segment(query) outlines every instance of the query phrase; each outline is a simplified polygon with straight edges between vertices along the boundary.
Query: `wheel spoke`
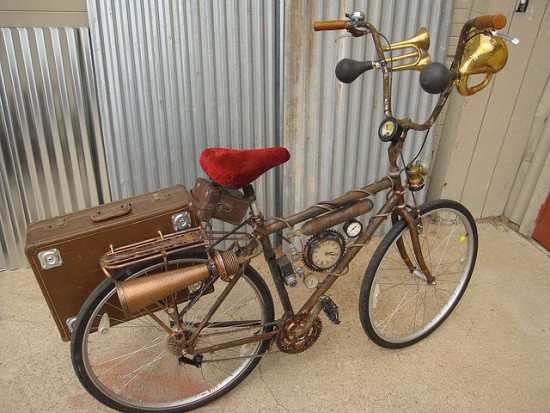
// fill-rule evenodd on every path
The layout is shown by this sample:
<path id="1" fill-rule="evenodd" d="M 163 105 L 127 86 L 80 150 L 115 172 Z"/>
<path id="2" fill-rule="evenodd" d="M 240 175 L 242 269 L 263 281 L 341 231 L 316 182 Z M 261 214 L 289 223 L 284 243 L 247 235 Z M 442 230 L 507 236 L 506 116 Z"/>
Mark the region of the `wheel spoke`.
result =
<path id="1" fill-rule="evenodd" d="M 175 309 L 170 303 L 176 295 L 160 302 L 158 308 L 148 307 L 148 312 L 137 313 L 129 320 L 122 319 L 124 313 L 116 301 L 117 295 L 113 285 L 105 282 L 92 296 L 75 325 L 71 346 L 75 370 L 82 383 L 92 395 L 111 407 L 121 410 L 141 411 L 196 408 L 222 395 L 251 372 L 268 346 L 268 341 L 236 346 L 202 355 L 202 368 L 182 361 L 196 357 L 182 352 L 182 345 L 155 321 L 155 317 L 176 333 L 178 328 L 183 328 L 183 332 L 190 335 L 203 320 L 221 293 L 229 285 L 220 279 L 213 287 L 204 285 L 190 300 L 178 303 Z M 238 340 L 269 331 L 274 315 L 273 304 L 267 287 L 257 272 L 251 267 L 247 267 L 242 277 L 229 292 L 197 337 L 195 348 L 204 348 Z M 163 263 L 145 270 L 139 271 L 126 279 L 130 279 L 165 270 Z M 171 269 L 197 264 L 197 258 L 168 263 Z M 174 318 L 170 314 L 177 314 L 181 320 L 173 324 Z M 104 329 L 100 331 L 101 323 L 105 323 Z"/>
<path id="2" fill-rule="evenodd" d="M 421 207 L 424 227 L 419 235 L 421 250 L 428 268 L 435 279 L 434 285 L 427 282 L 418 269 L 411 272 L 397 247 L 397 242 L 402 242 L 405 253 L 412 261 L 414 267 L 418 268 L 412 246 L 408 227 L 403 221 L 399 221 L 386 236 L 376 251 L 367 270 L 361 291 L 360 303 L 362 324 L 367 333 L 377 344 L 388 347 L 402 347 L 413 343 L 425 337 L 441 324 L 454 308 L 465 289 L 472 273 L 477 250 L 477 234 L 474 220 L 466 209 L 453 201 L 437 201 Z"/>

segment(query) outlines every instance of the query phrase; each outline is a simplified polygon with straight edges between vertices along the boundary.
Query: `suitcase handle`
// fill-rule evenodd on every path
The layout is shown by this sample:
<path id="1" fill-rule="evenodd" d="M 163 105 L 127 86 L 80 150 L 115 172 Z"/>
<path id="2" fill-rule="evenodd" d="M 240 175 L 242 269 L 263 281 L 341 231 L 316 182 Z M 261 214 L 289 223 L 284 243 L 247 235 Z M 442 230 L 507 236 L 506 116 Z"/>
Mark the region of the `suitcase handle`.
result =
<path id="1" fill-rule="evenodd" d="M 131 204 L 122 204 L 110 210 L 102 211 L 96 211 L 89 216 L 93 222 L 101 222 L 105 221 L 122 216 L 126 215 L 131 212 Z"/>

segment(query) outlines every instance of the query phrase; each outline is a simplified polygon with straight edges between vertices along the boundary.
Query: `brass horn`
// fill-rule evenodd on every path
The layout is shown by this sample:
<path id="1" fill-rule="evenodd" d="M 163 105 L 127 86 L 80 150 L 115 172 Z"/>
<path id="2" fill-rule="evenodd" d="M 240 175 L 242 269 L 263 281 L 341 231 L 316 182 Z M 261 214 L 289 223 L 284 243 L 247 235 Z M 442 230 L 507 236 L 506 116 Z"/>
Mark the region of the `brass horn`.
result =
<path id="1" fill-rule="evenodd" d="M 459 93 L 465 96 L 469 96 L 478 92 L 487 86 L 492 78 L 493 74 L 501 70 L 506 64 L 508 57 L 508 52 L 506 44 L 503 39 L 490 36 L 474 29 L 469 34 L 470 40 L 466 43 L 462 60 L 458 70 L 459 74 L 459 78 L 457 82 L 457 89 Z M 469 75 L 485 75 L 482 81 L 473 87 L 468 85 Z"/>
<path id="2" fill-rule="evenodd" d="M 404 60 L 415 59 L 400 66 L 394 66 L 390 68 L 391 71 L 414 70 L 422 70 L 427 64 L 431 63 L 431 58 L 427 51 L 428 51 L 430 44 L 429 34 L 426 28 L 422 27 L 417 33 L 416 35 L 409 39 L 383 46 L 383 50 L 387 52 L 405 49 L 413 49 L 412 52 L 396 56 L 392 56 L 388 59 L 386 61 L 393 64 L 393 63 Z"/>

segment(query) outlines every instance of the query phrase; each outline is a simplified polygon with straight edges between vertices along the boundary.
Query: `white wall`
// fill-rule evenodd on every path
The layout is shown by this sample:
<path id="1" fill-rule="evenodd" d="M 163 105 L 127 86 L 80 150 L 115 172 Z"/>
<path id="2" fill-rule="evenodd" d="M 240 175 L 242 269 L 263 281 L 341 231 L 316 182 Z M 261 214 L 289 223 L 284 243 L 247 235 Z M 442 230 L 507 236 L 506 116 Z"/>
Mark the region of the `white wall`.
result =
<path id="1" fill-rule="evenodd" d="M 0 3 L 0 27 L 88 27 L 88 18 L 86 0 L 2 0 Z"/>
<path id="2" fill-rule="evenodd" d="M 439 197 L 456 199 L 465 204 L 477 218 L 503 215 L 510 216 L 516 202 L 521 202 L 517 195 L 513 196 L 513 186 L 522 187 L 532 150 L 539 139 L 531 137 L 536 112 L 540 118 L 546 119 L 545 106 L 540 100 L 550 72 L 550 49 L 546 43 L 550 38 L 550 8 L 548 0 L 531 0 L 526 13 L 515 13 L 519 1 L 513 0 L 488 1 L 466 0 L 456 2 L 454 22 L 459 17 L 464 20 L 483 14 L 505 13 L 509 23 L 503 31 L 521 39 L 518 46 L 509 45 L 509 59 L 506 67 L 498 74 L 487 88 L 472 97 L 463 97 L 456 93 L 451 97 L 444 124 L 440 131 L 437 151 L 430 184 L 429 198 Z M 533 192 L 523 195 L 523 200 L 528 199 L 529 209 L 538 211 L 548 192 L 544 179 L 537 186 L 541 196 L 533 197 Z M 521 225 L 524 215 L 516 213 L 513 220 Z M 541 165 L 536 174 L 544 172 Z M 524 232 L 530 234 L 525 227 Z M 518 176 L 520 170 L 524 171 Z"/>

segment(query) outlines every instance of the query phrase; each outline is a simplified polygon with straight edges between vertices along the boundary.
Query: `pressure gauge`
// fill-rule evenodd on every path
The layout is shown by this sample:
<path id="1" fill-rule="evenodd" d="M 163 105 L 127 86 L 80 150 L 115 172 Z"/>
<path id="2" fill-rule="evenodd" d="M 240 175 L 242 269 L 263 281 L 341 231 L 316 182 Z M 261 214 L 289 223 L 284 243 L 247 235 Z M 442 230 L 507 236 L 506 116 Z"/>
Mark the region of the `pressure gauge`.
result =
<path id="1" fill-rule="evenodd" d="M 304 249 L 304 262 L 307 267 L 315 271 L 322 272 L 333 268 L 340 260 L 344 254 L 345 246 L 345 240 L 341 234 L 332 230 L 326 230 L 316 235 L 309 239 Z"/>
<path id="2" fill-rule="evenodd" d="M 353 219 L 345 223 L 343 228 L 345 233 L 348 237 L 353 238 L 358 237 L 361 232 L 363 228 L 362 223 L 357 220 Z"/>
<path id="3" fill-rule="evenodd" d="M 380 139 L 384 142 L 397 141 L 403 130 L 402 127 L 396 119 L 392 117 L 388 117 L 382 121 L 379 127 L 378 134 Z"/>

